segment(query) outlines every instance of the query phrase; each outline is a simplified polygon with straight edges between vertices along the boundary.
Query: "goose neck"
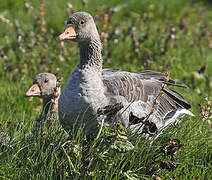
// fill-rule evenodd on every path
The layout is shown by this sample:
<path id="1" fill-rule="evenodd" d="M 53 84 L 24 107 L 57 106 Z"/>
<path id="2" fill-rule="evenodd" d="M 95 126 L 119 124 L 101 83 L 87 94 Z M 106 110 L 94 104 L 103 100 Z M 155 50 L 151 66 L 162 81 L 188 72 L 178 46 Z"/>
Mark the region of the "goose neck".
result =
<path id="1" fill-rule="evenodd" d="M 82 68 L 86 66 L 94 67 L 96 69 L 100 71 L 102 70 L 102 63 L 103 63 L 101 51 L 102 47 L 100 40 L 95 40 L 88 42 L 84 43 L 80 43 L 79 45 L 80 53 L 80 65 Z"/>

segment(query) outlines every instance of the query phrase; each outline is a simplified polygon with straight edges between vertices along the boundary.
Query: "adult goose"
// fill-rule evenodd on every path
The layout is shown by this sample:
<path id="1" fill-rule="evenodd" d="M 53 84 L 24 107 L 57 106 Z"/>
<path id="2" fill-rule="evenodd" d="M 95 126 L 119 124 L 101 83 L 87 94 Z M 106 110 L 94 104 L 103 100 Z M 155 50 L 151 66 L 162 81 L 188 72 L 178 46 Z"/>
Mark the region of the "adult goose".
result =
<path id="1" fill-rule="evenodd" d="M 148 123 L 152 126 L 155 132 L 159 132 L 172 123 L 176 122 L 181 114 L 193 114 L 187 109 L 191 107 L 180 94 L 163 86 L 163 83 L 175 85 L 174 81 L 168 80 L 166 75 L 158 72 L 146 71 L 136 73 L 121 71 L 118 69 L 109 69 L 103 70 L 102 67 L 103 61 L 101 52 L 102 46 L 98 32 L 94 21 L 91 15 L 85 12 L 76 12 L 68 19 L 65 30 L 58 38 L 58 40 L 71 40 L 78 43 L 80 55 L 80 60 L 78 65 L 69 78 L 59 99 L 59 118 L 63 127 L 67 132 L 71 130 L 74 124 L 77 126 L 83 124 L 86 133 L 91 133 L 97 130 L 97 125 L 102 122 L 106 125 L 112 125 L 116 120 L 125 127 L 131 129 L 139 126 L 140 130 L 146 131 L 145 123 L 148 118 Z M 106 115 L 98 115 L 100 110 L 115 104 L 121 104 L 122 108 L 117 113 Z"/>
<path id="2" fill-rule="evenodd" d="M 25 97 L 38 97 L 43 99 L 42 111 L 40 116 L 39 119 L 41 120 L 46 118 L 49 112 L 51 118 L 55 118 L 57 116 L 58 112 L 58 101 L 60 94 L 61 91 L 60 86 L 60 79 L 55 76 L 54 74 L 50 73 L 41 73 L 37 75 L 36 76 L 31 87 L 29 88 L 25 94 Z"/>

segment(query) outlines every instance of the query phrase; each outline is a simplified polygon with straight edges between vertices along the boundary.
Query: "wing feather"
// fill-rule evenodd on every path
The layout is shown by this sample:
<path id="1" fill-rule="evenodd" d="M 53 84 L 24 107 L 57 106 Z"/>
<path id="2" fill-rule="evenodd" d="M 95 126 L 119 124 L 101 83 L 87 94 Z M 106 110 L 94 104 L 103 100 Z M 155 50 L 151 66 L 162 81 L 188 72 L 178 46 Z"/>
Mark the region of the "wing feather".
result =
<path id="1" fill-rule="evenodd" d="M 126 102 L 131 103 L 138 101 L 149 102 L 149 96 L 154 97 L 153 100 L 157 97 L 160 103 L 157 107 L 156 114 L 155 114 L 161 122 L 169 113 L 176 112 L 177 108 L 186 108 L 186 109 L 190 108 L 190 104 L 186 102 L 184 98 L 179 94 L 177 92 L 167 88 L 162 88 L 162 83 L 167 82 L 166 78 L 167 78 L 164 74 L 152 71 L 145 71 L 138 73 L 133 73 L 121 71 L 114 71 L 116 72 L 106 71 L 108 72 L 103 74 L 103 81 L 106 91 L 106 93 L 109 98 L 112 97 L 113 99 L 121 96 Z M 163 96 L 158 96 L 161 91 L 165 92 Z M 172 80 L 168 81 L 173 85 L 176 83 Z"/>

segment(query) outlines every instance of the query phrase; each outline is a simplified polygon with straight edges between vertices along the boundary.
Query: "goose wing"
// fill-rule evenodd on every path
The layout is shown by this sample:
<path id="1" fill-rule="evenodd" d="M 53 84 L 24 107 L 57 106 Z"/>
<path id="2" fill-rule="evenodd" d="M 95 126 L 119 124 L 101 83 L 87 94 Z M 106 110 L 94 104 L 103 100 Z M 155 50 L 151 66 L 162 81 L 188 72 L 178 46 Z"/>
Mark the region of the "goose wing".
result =
<path id="1" fill-rule="evenodd" d="M 133 102 L 139 100 L 147 101 L 148 97 L 148 95 L 154 95 L 156 96 L 160 91 L 162 86 L 161 82 L 155 79 L 151 79 L 150 77 L 146 77 L 141 74 L 135 73 L 126 72 L 122 71 L 117 71 L 119 72 L 110 73 L 108 72 L 103 74 L 103 81 L 104 85 L 106 88 L 106 93 L 110 96 L 112 97 L 117 96 L 123 96 L 127 101 L 128 102 Z"/>
<path id="2" fill-rule="evenodd" d="M 164 82 L 168 82 L 172 85 L 175 85 L 175 82 L 171 80 L 166 81 L 166 77 L 164 74 L 151 71 L 145 71 L 138 73 L 134 73 L 119 71 L 116 72 L 103 74 L 103 82 L 106 89 L 106 96 L 113 99 L 117 97 L 117 101 L 120 101 L 120 97 L 122 97 L 121 100 L 130 103 L 139 102 L 143 102 L 140 104 L 153 104 L 156 98 L 159 102 L 159 105 L 157 105 L 156 116 L 160 123 L 164 119 L 169 116 L 173 116 L 178 109 L 183 109 L 183 108 L 187 109 L 191 107 L 189 103 L 185 101 L 183 97 L 175 91 L 171 90 L 167 88 L 163 88 L 162 85 Z M 145 114 L 146 113 L 150 112 L 152 106 L 148 106 L 148 109 L 145 110 Z M 137 108 L 144 108 L 138 105 Z M 163 95 L 159 96 L 162 91 Z"/>
<path id="3" fill-rule="evenodd" d="M 106 68 L 102 70 L 102 74 L 103 76 L 112 74 L 112 73 L 120 71 L 120 69 L 118 68 Z"/>

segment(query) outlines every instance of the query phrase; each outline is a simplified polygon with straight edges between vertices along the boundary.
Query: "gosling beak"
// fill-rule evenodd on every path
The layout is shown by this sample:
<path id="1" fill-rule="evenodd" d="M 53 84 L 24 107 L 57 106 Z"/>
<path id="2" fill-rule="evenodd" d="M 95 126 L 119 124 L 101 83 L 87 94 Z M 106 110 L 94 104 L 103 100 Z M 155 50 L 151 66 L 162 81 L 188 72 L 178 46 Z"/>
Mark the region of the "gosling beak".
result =
<path id="1" fill-rule="evenodd" d="M 39 84 L 33 84 L 28 90 L 25 94 L 25 97 L 32 97 L 37 96 L 41 96 L 41 91 L 38 85 Z"/>
<path id="2" fill-rule="evenodd" d="M 57 37 L 57 40 L 63 41 L 61 40 L 71 40 L 76 39 L 77 35 L 77 34 L 73 26 L 71 25 L 67 26 L 67 27 L 64 32 Z"/>

